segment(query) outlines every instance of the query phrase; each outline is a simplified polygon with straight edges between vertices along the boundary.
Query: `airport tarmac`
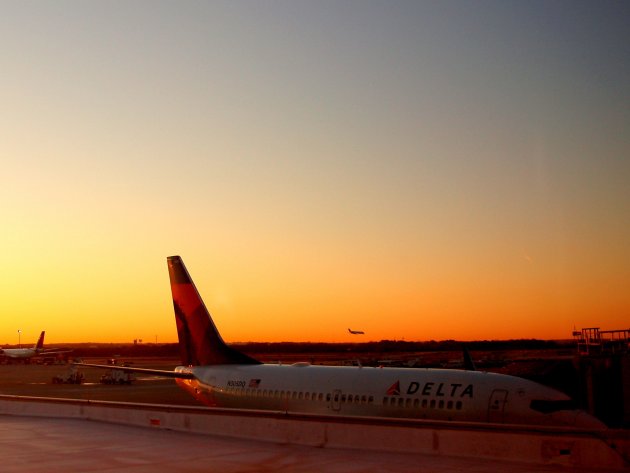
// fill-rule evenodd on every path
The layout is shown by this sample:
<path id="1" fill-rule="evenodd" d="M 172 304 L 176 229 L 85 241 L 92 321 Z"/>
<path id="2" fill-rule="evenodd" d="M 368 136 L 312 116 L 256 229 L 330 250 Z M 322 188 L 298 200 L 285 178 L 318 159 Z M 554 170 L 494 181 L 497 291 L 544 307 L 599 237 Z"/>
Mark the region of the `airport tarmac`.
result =
<path id="1" fill-rule="evenodd" d="M 195 399 L 183 390 L 171 379 L 140 375 L 132 385 L 108 385 L 102 384 L 98 381 L 105 371 L 93 368 L 82 368 L 78 370 L 85 375 L 85 381 L 81 384 L 53 384 L 51 379 L 55 376 L 64 376 L 71 370 L 71 365 L 41 365 L 33 364 L 21 365 L 0 365 L 0 394 L 48 397 L 56 397 L 74 399 L 156 403 L 198 406 L 200 405 Z M 139 366 L 145 366 L 163 369 L 171 369 L 178 363 L 170 360 L 165 361 L 159 360 L 140 360 Z M 106 360 L 95 360 L 104 364 Z"/>
<path id="2" fill-rule="evenodd" d="M 163 430 L 115 425 L 90 421 L 1 415 L 0 421 L 0 469 L 3 473 L 60 472 L 128 472 L 137 473 L 176 472 L 239 473 L 265 472 L 396 473 L 407 472 L 430 473 L 494 473 L 508 471 L 512 473 L 585 472 L 589 470 L 567 468 L 560 465 L 537 465 L 470 458 L 461 458 L 427 455 L 388 453 L 358 450 L 307 447 L 218 437 Z"/>

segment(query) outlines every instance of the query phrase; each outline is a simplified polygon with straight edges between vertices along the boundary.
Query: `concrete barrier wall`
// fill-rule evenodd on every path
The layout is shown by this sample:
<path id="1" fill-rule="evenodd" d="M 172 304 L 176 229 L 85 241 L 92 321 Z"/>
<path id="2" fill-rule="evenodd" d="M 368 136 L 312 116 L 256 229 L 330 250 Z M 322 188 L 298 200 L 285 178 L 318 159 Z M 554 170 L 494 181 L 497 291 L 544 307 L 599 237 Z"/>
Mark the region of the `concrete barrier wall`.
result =
<path id="1" fill-rule="evenodd" d="M 630 434 L 626 431 L 589 431 L 564 428 L 550 428 L 426 421 L 418 420 L 321 416 L 275 412 L 107 402 L 103 401 L 88 401 L 0 395 L 0 414 L 81 419 L 152 428 L 167 429 L 187 432 L 320 447 L 363 449 L 466 457 L 487 458 L 542 464 L 556 464 L 592 469 L 627 469 L 630 450 Z"/>

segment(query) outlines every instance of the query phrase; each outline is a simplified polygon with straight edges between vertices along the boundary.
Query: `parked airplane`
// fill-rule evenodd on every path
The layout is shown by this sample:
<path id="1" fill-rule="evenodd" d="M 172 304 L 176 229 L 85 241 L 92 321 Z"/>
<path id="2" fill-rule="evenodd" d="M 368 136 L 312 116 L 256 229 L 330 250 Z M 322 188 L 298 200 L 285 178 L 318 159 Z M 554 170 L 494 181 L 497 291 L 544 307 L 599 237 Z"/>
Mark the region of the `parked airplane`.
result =
<path id="1" fill-rule="evenodd" d="M 352 330 L 349 328 L 348 327 L 348 331 L 350 334 L 357 335 L 362 335 L 365 333 L 362 331 L 356 330 Z"/>
<path id="2" fill-rule="evenodd" d="M 36 344 L 31 348 L 24 348 L 0 349 L 0 355 L 12 359 L 20 359 L 24 360 L 39 356 L 48 355 L 52 355 L 71 352 L 71 350 L 44 349 L 44 343 L 45 331 L 42 331 Z"/>
<path id="3" fill-rule="evenodd" d="M 201 402 L 211 406 L 350 416 L 368 416 L 543 425 L 563 425 L 594 428 L 605 428 L 602 423 L 582 410 L 578 410 L 572 400 L 563 393 L 531 381 L 508 375 L 464 370 L 335 366 L 313 366 L 308 363 L 280 364 L 264 364 L 228 346 L 221 337 L 180 257 L 172 256 L 167 258 L 182 365 L 171 371 L 126 367 L 117 369 L 175 378 L 177 383 Z M 83 364 L 108 369 L 112 366 Z"/>

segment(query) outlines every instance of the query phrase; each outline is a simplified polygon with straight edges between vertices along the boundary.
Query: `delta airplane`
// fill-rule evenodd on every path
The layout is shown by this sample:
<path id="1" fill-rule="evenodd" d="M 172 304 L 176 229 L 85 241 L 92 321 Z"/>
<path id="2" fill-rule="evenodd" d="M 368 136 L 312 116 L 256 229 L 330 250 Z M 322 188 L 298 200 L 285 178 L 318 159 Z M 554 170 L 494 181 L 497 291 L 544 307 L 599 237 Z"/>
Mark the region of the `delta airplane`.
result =
<path id="1" fill-rule="evenodd" d="M 42 331 L 36 344 L 31 348 L 0 349 L 0 356 L 4 356 L 11 359 L 20 359 L 24 360 L 39 356 L 66 353 L 70 352 L 72 350 L 63 350 L 49 349 L 51 350 L 44 349 L 44 343 L 45 331 Z"/>
<path id="2" fill-rule="evenodd" d="M 363 335 L 364 333 L 364 331 L 354 330 L 350 330 L 352 329 L 348 328 L 348 332 L 351 334 L 356 335 Z"/>
<path id="3" fill-rule="evenodd" d="M 365 416 L 540 425 L 556 425 L 603 429 L 604 424 L 575 406 L 574 402 L 565 394 L 537 383 L 513 376 L 471 370 L 329 366 L 314 366 L 308 363 L 280 364 L 264 364 L 229 346 L 222 339 L 179 255 L 167 258 L 182 365 L 171 371 L 126 367 L 116 368 L 121 370 L 170 377 L 199 401 L 209 406 L 345 416 Z M 106 365 L 80 364 L 109 369 Z"/>

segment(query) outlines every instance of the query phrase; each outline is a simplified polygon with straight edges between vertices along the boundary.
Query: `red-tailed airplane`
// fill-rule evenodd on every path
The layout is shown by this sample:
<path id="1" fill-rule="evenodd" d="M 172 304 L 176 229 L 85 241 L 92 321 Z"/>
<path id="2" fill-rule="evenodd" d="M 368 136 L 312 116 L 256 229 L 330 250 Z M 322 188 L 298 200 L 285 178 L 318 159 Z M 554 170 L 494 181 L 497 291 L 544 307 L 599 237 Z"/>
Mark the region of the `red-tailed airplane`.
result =
<path id="1" fill-rule="evenodd" d="M 64 353 L 68 353 L 72 350 L 44 349 L 44 343 L 45 331 L 42 331 L 36 344 L 31 348 L 24 348 L 0 349 L 0 355 L 12 359 L 19 359 L 24 360 L 39 356 L 52 355 Z"/>
<path id="2" fill-rule="evenodd" d="M 179 255 L 167 258 L 182 365 L 171 371 L 125 367 L 116 369 L 175 378 L 177 383 L 201 402 L 211 406 L 348 416 L 367 416 L 542 425 L 563 425 L 590 428 L 606 428 L 599 420 L 576 407 L 575 403 L 565 394 L 529 380 L 507 375 L 470 370 L 329 366 L 314 366 L 308 363 L 280 364 L 264 364 L 229 346 L 222 339 Z M 112 366 L 83 364 L 108 369 Z"/>

